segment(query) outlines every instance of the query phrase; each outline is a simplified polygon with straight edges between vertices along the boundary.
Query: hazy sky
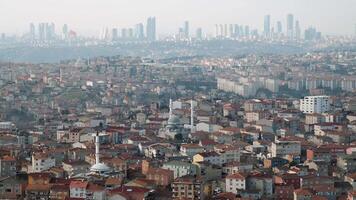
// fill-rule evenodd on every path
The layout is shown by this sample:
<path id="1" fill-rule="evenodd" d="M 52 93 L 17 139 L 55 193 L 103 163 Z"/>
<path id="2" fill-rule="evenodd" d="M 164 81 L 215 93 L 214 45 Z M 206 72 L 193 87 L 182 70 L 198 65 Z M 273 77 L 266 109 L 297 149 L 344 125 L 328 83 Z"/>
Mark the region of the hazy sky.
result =
<path id="1" fill-rule="evenodd" d="M 57 31 L 65 22 L 72 29 L 82 34 L 92 35 L 98 34 L 103 27 L 129 27 L 139 22 L 145 22 L 148 16 L 157 16 L 157 27 L 159 33 L 172 33 L 177 32 L 179 26 L 182 26 L 184 20 L 189 20 L 191 24 L 191 30 L 201 26 L 204 32 L 214 33 L 214 24 L 227 23 L 247 24 L 262 31 L 264 15 L 271 14 L 272 26 L 278 20 L 282 21 L 284 31 L 287 13 L 293 13 L 300 22 L 303 29 L 312 25 L 316 27 L 324 33 L 333 34 L 352 34 L 355 32 L 356 16 L 356 0 L 0 0 L 0 32 L 13 33 L 21 33 L 29 30 L 29 22 L 55 22 Z"/>

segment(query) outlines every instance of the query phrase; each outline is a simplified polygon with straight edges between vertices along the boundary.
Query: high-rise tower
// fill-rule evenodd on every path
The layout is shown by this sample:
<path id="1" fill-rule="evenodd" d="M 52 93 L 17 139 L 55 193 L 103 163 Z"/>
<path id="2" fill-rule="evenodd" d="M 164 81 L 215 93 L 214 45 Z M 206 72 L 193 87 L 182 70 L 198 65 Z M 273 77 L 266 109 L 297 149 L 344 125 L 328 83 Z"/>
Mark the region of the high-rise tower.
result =
<path id="1" fill-rule="evenodd" d="M 287 17 L 287 36 L 289 39 L 293 39 L 294 37 L 294 16 L 292 14 L 288 14 Z"/>
<path id="2" fill-rule="evenodd" d="M 150 41 L 155 41 L 156 39 L 156 18 L 154 17 L 149 17 L 147 20 L 146 31 L 147 35 L 147 39 Z"/>
<path id="3" fill-rule="evenodd" d="M 269 38 L 271 35 L 271 19 L 270 15 L 266 15 L 264 18 L 264 33 L 265 37 Z"/>

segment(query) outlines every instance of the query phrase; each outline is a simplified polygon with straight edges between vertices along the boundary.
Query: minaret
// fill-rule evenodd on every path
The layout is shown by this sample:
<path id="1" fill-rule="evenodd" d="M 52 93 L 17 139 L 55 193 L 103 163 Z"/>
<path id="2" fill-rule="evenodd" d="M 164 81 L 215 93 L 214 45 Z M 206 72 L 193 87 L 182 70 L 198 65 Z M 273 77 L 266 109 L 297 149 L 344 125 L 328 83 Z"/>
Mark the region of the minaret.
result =
<path id="1" fill-rule="evenodd" d="M 62 70 L 60 66 L 59 71 L 59 82 L 62 83 L 62 77 L 63 73 L 62 75 Z"/>
<path id="2" fill-rule="evenodd" d="M 95 155 L 96 163 L 94 164 L 98 164 L 100 163 L 99 154 L 100 156 L 99 149 L 99 132 L 97 132 L 95 138 Z"/>
<path id="3" fill-rule="evenodd" d="M 173 111 L 172 110 L 173 105 L 172 100 L 173 99 L 170 99 L 169 104 L 169 118 L 172 118 Z"/>
<path id="4" fill-rule="evenodd" d="M 103 163 L 100 163 L 100 159 L 99 146 L 99 130 L 95 135 L 95 163 L 90 169 L 91 173 L 93 173 L 106 176 L 110 171 L 113 171 L 108 166 Z"/>
<path id="5" fill-rule="evenodd" d="M 194 109 L 193 100 L 191 100 L 190 104 L 191 102 L 191 132 L 194 133 L 195 132 L 194 121 Z"/>

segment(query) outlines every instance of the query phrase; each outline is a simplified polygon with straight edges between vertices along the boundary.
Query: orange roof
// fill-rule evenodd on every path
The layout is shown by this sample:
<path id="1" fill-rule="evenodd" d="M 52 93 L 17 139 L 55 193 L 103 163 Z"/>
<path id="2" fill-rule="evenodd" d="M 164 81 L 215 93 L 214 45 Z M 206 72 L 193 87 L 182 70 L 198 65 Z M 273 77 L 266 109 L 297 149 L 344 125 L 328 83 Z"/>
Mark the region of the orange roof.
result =
<path id="1" fill-rule="evenodd" d="M 296 195 L 301 195 L 305 196 L 308 195 L 312 195 L 311 191 L 308 189 L 297 189 L 293 191 L 295 192 L 294 193 L 298 194 Z"/>
<path id="2" fill-rule="evenodd" d="M 225 178 L 230 179 L 241 179 L 239 180 L 244 179 L 246 178 L 241 174 L 239 173 L 236 173 L 234 174 L 229 175 Z"/>
<path id="3" fill-rule="evenodd" d="M 105 189 L 101 186 L 96 184 L 90 183 L 89 182 L 87 189 L 87 190 L 92 191 L 101 191 Z"/>
<path id="4" fill-rule="evenodd" d="M 150 168 L 147 173 L 148 174 L 156 174 L 168 176 L 173 175 L 173 171 L 167 169 L 157 168 Z"/>
<path id="5" fill-rule="evenodd" d="M 70 187 L 71 188 L 87 188 L 88 184 L 88 182 L 83 180 L 73 180 L 72 182 L 71 180 Z"/>
<path id="6" fill-rule="evenodd" d="M 4 156 L 0 159 L 3 161 L 16 161 L 16 158 L 11 156 L 6 156 L 8 155 Z"/>
<path id="7" fill-rule="evenodd" d="M 43 191 L 47 191 L 50 190 L 50 185 L 48 184 L 44 185 L 46 184 L 39 184 L 31 185 L 33 184 L 29 185 L 28 185 L 26 189 L 27 190 Z"/>
<path id="8" fill-rule="evenodd" d="M 120 178 L 113 178 L 109 177 L 111 178 L 106 179 L 105 184 L 108 185 L 120 185 L 122 181 Z"/>

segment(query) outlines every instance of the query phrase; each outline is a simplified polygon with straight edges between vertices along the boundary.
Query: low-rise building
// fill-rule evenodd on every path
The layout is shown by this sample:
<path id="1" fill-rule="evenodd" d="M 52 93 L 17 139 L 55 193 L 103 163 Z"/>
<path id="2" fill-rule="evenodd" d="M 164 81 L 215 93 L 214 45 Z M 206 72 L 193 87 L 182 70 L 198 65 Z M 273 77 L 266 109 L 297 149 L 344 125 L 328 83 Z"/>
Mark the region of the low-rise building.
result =
<path id="1" fill-rule="evenodd" d="M 236 174 L 231 174 L 226 177 L 225 180 L 226 192 L 230 192 L 236 194 L 240 193 L 239 192 L 239 190 L 245 190 L 246 188 L 246 180 L 245 176 L 240 173 L 234 173 Z"/>
<path id="2" fill-rule="evenodd" d="M 199 178 L 192 176 L 186 176 L 175 179 L 172 184 L 172 193 L 173 191 L 172 198 L 175 199 L 180 199 L 195 200 L 199 199 L 202 200 L 204 199 L 203 190 L 203 183 Z"/>

